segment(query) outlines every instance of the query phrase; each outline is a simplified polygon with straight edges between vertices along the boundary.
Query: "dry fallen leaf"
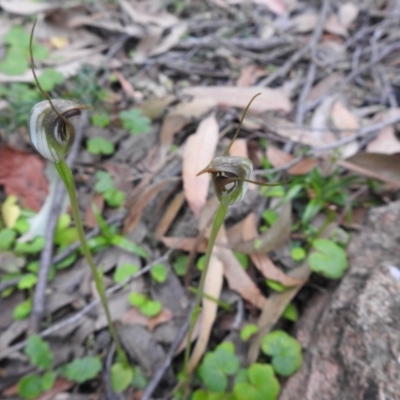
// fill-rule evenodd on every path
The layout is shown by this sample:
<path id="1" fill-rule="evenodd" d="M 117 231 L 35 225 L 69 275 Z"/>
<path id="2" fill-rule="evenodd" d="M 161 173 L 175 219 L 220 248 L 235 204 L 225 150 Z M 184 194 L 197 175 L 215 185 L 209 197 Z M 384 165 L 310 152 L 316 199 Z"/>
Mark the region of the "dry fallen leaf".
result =
<path id="1" fill-rule="evenodd" d="M 340 23 L 346 28 L 349 28 L 351 24 L 355 21 L 359 13 L 359 7 L 355 4 L 351 2 L 347 2 L 347 3 L 342 4 L 339 6 L 339 10 L 338 15 Z"/>
<path id="2" fill-rule="evenodd" d="M 331 111 L 331 119 L 333 124 L 336 128 L 340 130 L 340 137 L 342 138 L 350 136 L 355 134 L 360 128 L 360 124 L 358 119 L 353 112 L 350 111 L 342 102 L 338 100 L 333 105 Z M 349 157 L 355 154 L 359 149 L 358 142 L 354 141 L 339 147 L 340 153 L 343 158 Z"/>
<path id="3" fill-rule="evenodd" d="M 366 150 L 367 152 L 376 153 L 392 154 L 400 152 L 400 142 L 397 138 L 395 133 L 395 129 L 393 125 L 389 125 L 381 129 L 375 139 L 368 143 Z M 396 109 L 392 109 L 388 111 L 377 114 L 374 118 L 374 121 L 377 122 L 383 121 L 389 118 L 395 117 L 395 116 L 400 114 L 400 109 L 398 108 Z"/>
<path id="4" fill-rule="evenodd" d="M 256 307 L 261 308 L 265 305 L 266 299 L 261 292 L 257 285 L 252 281 L 235 256 L 232 250 L 226 247 L 228 241 L 226 235 L 225 229 L 221 228 L 219 239 L 222 244 L 221 246 L 216 245 L 216 253 L 218 257 L 222 262 L 224 267 L 224 275 L 227 280 L 229 288 L 237 292 L 247 301 Z"/>
<path id="5" fill-rule="evenodd" d="M 212 298 L 203 297 L 202 318 L 200 324 L 200 328 L 197 341 L 194 348 L 187 368 L 189 373 L 193 371 L 198 364 L 202 356 L 206 350 L 212 327 L 214 323 L 217 313 L 218 303 L 210 298 L 219 300 L 222 288 L 223 280 L 223 264 L 216 255 L 216 249 L 212 253 L 209 266 L 205 280 L 204 289 L 204 293 Z"/>
<path id="6" fill-rule="evenodd" d="M 242 68 L 240 75 L 236 83 L 237 87 L 247 87 L 255 84 L 259 78 L 264 76 L 268 74 L 268 71 L 264 68 L 261 67 L 254 64 L 250 64 Z"/>
<path id="7" fill-rule="evenodd" d="M 251 104 L 251 113 L 261 113 L 272 110 L 281 111 L 287 113 L 291 111 L 292 107 L 291 101 L 285 93 L 280 89 L 273 89 L 258 87 L 246 87 L 210 86 L 195 86 L 182 89 L 182 93 L 196 97 L 209 98 L 214 99 L 218 104 L 229 107 L 245 108 L 249 102 L 256 94 L 260 93 L 261 95 Z"/>
<path id="8" fill-rule="evenodd" d="M 182 170 L 184 191 L 189 207 L 198 219 L 202 209 L 206 203 L 208 193 L 210 178 L 207 173 L 196 177 L 197 173 L 207 166 L 214 156 L 218 141 L 219 129 L 215 114 L 211 114 L 200 123 L 195 134 L 189 136 L 185 144 L 183 152 L 183 163 Z"/>
<path id="9" fill-rule="evenodd" d="M 326 21 L 324 28 L 324 30 L 330 33 L 340 36 L 347 36 L 348 32 L 346 28 L 341 22 L 336 14 L 331 14 Z"/>
<path id="10" fill-rule="evenodd" d="M 174 316 L 172 312 L 168 308 L 163 307 L 161 311 L 157 316 L 153 317 L 148 317 L 144 315 L 136 308 L 132 308 L 126 311 L 122 317 L 121 321 L 126 324 L 137 324 L 145 326 L 151 331 L 152 331 L 159 325 L 172 320 Z"/>
<path id="11" fill-rule="evenodd" d="M 309 94 L 307 98 L 308 101 L 312 101 L 325 95 L 343 80 L 344 78 L 343 74 L 339 72 L 333 72 L 323 79 L 318 82 L 312 89 Z"/>
<path id="12" fill-rule="evenodd" d="M 269 279 L 280 282 L 283 286 L 292 286 L 299 285 L 300 281 L 287 275 L 274 264 L 266 254 L 256 253 L 251 253 L 250 258 L 253 263 L 266 279 Z M 257 218 L 254 213 L 250 213 L 245 219 L 243 225 L 243 229 L 242 234 L 243 240 L 248 241 L 254 239 L 258 237 L 257 224 Z"/>
<path id="13" fill-rule="evenodd" d="M 291 21 L 294 27 L 293 26 L 293 31 L 297 33 L 307 33 L 313 31 L 315 27 L 318 20 L 318 15 L 314 12 L 304 12 L 292 18 Z"/>
<path id="14" fill-rule="evenodd" d="M 353 171 L 375 179 L 377 179 L 387 183 L 395 188 L 400 188 L 400 157 L 397 155 L 388 154 L 370 153 L 361 152 L 345 160 L 341 160 L 337 161 L 338 164 Z"/>
<path id="15" fill-rule="evenodd" d="M 291 232 L 292 222 L 292 213 L 291 202 L 286 202 L 280 207 L 279 214 L 277 221 L 265 232 L 256 238 L 238 243 L 231 243 L 231 247 L 235 250 L 247 254 L 262 254 L 273 250 L 282 245 L 288 238 Z"/>
<path id="16" fill-rule="evenodd" d="M 46 198 L 48 191 L 48 183 L 44 173 L 45 162 L 40 156 L 22 151 L 3 145 L 0 149 L 0 185 L 4 185 L 6 194 L 9 195 L 15 195 L 21 200 L 22 206 L 37 211 L 40 209 Z"/>

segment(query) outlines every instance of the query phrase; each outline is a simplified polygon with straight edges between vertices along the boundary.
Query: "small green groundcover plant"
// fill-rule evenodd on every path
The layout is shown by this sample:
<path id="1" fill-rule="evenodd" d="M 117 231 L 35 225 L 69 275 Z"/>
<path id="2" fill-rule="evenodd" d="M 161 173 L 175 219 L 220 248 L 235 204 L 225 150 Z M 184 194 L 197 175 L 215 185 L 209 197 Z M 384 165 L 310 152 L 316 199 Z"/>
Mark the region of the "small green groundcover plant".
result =
<path id="1" fill-rule="evenodd" d="M 20 379 L 18 383 L 18 392 L 20 396 L 26 399 L 30 399 L 35 398 L 43 392 L 50 390 L 52 388 L 57 377 L 61 376 L 73 382 L 82 383 L 96 377 L 101 370 L 102 366 L 100 358 L 96 356 L 89 356 L 75 359 L 75 360 L 56 369 L 53 368 L 53 355 L 48 344 L 43 339 L 36 335 L 33 335 L 28 338 L 25 349 L 25 353 L 28 357 L 32 365 L 38 367 L 39 372 L 35 374 L 29 374 Z"/>
<path id="2" fill-rule="evenodd" d="M 239 360 L 235 353 L 235 348 L 232 342 L 225 342 L 221 344 L 213 351 L 208 352 L 197 369 L 198 382 L 203 388 L 196 390 L 192 395 L 192 400 L 277 400 L 280 390 L 280 384 L 276 375 L 287 377 L 293 374 L 300 368 L 302 361 L 301 347 L 298 342 L 284 331 L 278 330 L 263 336 L 261 351 L 271 359 L 271 364 L 258 362 L 251 365 L 247 368 L 240 368 Z M 256 333 L 255 327 L 249 324 L 249 329 L 245 330 L 246 335 Z"/>

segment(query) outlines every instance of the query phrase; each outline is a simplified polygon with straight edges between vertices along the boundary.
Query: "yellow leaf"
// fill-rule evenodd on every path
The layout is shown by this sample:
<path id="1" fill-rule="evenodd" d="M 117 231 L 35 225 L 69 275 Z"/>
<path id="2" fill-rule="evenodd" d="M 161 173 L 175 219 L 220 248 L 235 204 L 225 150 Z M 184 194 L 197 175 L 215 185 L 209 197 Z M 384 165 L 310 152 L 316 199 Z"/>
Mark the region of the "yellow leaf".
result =
<path id="1" fill-rule="evenodd" d="M 13 195 L 9 195 L 2 205 L 1 211 L 2 215 L 2 217 L 6 226 L 6 227 L 11 229 L 14 227 L 17 220 L 20 215 L 21 211 L 18 205 L 16 205 L 17 199 L 17 197 Z"/>

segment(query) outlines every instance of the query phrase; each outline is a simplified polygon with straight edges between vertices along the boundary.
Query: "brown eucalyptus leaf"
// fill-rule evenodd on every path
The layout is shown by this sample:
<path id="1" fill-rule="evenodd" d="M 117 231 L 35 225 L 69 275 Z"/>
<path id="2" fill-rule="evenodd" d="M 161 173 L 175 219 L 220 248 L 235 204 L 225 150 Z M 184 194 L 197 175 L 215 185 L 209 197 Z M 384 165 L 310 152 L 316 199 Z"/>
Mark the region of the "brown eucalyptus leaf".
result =
<path id="1" fill-rule="evenodd" d="M 250 258 L 256 267 L 266 279 L 269 279 L 280 282 L 283 286 L 296 286 L 302 282 L 287 275 L 274 264 L 269 257 L 265 254 L 255 253 L 251 253 Z M 242 235 L 243 239 L 247 241 L 255 238 L 258 236 L 257 225 L 257 218 L 254 213 L 250 213 L 245 219 L 243 226 L 243 230 Z"/>
<path id="2" fill-rule="evenodd" d="M 164 237 L 166 236 L 160 238 L 164 245 L 170 248 L 181 250 L 187 252 L 191 252 L 196 244 L 198 241 L 197 249 L 195 250 L 200 253 L 205 253 L 207 245 L 207 240 L 203 238 L 199 241 L 195 238 L 191 238 L 169 237 Z"/>
<path id="3" fill-rule="evenodd" d="M 184 94 L 190 95 L 196 97 L 209 98 L 213 99 L 222 106 L 231 107 L 245 108 L 252 97 L 259 93 L 262 94 L 251 104 L 251 113 L 261 113 L 272 110 L 281 111 L 286 113 L 290 112 L 292 108 L 292 104 L 290 100 L 283 90 L 279 89 L 272 89 L 259 87 L 207 86 L 193 86 L 182 90 Z"/>
<path id="4" fill-rule="evenodd" d="M 183 153 L 183 163 L 182 170 L 184 191 L 189 207 L 196 217 L 200 217 L 201 211 L 206 203 L 210 180 L 209 174 L 204 174 L 197 177 L 198 172 L 202 170 L 213 159 L 218 141 L 219 129 L 215 114 L 211 114 L 200 123 L 195 134 L 191 135 L 186 141 Z"/>
<path id="5" fill-rule="evenodd" d="M 179 192 L 170 203 L 167 208 L 163 216 L 159 222 L 156 229 L 156 237 L 161 237 L 165 235 L 172 223 L 176 217 L 184 202 L 185 196 L 183 192 Z"/>
<path id="6" fill-rule="evenodd" d="M 210 296 L 211 298 L 203 297 L 202 304 L 202 318 L 200 324 L 200 328 L 197 340 L 187 367 L 189 373 L 195 369 L 207 348 L 207 346 L 213 325 L 217 315 L 218 303 L 210 298 L 219 300 L 222 288 L 223 280 L 223 264 L 216 255 L 216 248 L 214 248 L 205 280 L 204 289 L 204 294 Z"/>
<path id="7" fill-rule="evenodd" d="M 271 251 L 280 246 L 288 239 L 291 232 L 292 220 L 291 202 L 286 202 L 281 207 L 277 221 L 265 232 L 258 237 L 241 243 L 232 244 L 231 246 L 233 250 L 248 254 L 262 254 Z"/>
<path id="8" fill-rule="evenodd" d="M 387 183 L 395 188 L 400 188 L 400 155 L 373 153 L 369 153 L 361 152 L 345 160 L 341 160 L 337 161 L 338 164 L 348 169 L 371 178 L 377 179 Z"/>

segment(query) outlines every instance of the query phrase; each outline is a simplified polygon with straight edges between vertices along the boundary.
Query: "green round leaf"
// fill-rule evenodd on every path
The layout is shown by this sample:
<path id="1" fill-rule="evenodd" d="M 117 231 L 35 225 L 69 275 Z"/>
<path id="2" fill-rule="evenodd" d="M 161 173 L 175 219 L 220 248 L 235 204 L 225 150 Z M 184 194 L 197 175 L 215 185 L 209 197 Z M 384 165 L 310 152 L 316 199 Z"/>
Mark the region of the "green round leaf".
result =
<path id="1" fill-rule="evenodd" d="M 94 138 L 90 138 L 87 142 L 87 149 L 89 153 L 94 154 L 99 154 L 110 155 L 114 153 L 115 152 L 115 148 L 114 144 L 110 141 L 104 138 L 100 137 L 96 137 Z"/>
<path id="2" fill-rule="evenodd" d="M 31 311 L 32 306 L 32 302 L 31 299 L 28 299 L 19 304 L 14 308 L 13 317 L 16 320 L 21 320 L 29 316 Z"/>
<path id="3" fill-rule="evenodd" d="M 267 364 L 263 365 L 264 364 L 255 363 L 248 368 L 248 377 L 251 383 L 258 389 L 259 393 L 263 394 L 263 400 L 275 400 L 278 396 L 280 390 L 280 386 L 278 381 L 271 366 Z"/>
<path id="4" fill-rule="evenodd" d="M 272 365 L 275 371 L 279 374 L 286 377 L 290 376 L 299 369 L 302 363 L 302 358 L 301 347 L 297 340 L 281 330 L 276 330 L 264 336 L 262 340 L 261 347 L 264 353 L 272 357 Z"/>
<path id="5" fill-rule="evenodd" d="M 42 377 L 35 375 L 27 375 L 22 378 L 18 383 L 18 392 L 21 397 L 28 399 L 33 399 L 40 395 L 43 391 L 42 384 Z"/>
<path id="6" fill-rule="evenodd" d="M 88 357 L 79 358 L 64 366 L 62 370 L 62 375 L 69 380 L 79 383 L 82 383 L 88 380 L 92 379 L 97 376 L 101 369 L 102 365 L 100 359 L 97 357 L 88 356 Z"/>
<path id="7" fill-rule="evenodd" d="M 215 350 L 213 355 L 212 362 L 215 367 L 223 372 L 228 375 L 232 375 L 238 371 L 240 365 L 237 356 L 233 353 L 224 348 L 219 347 Z"/>
<path id="8" fill-rule="evenodd" d="M 56 377 L 56 373 L 51 371 L 47 371 L 42 377 L 42 387 L 43 391 L 47 391 L 51 389 L 53 387 Z"/>
<path id="9" fill-rule="evenodd" d="M 298 317 L 298 313 L 296 308 L 291 302 L 286 308 L 281 316 L 289 320 L 294 322 L 297 321 Z"/>
<path id="10" fill-rule="evenodd" d="M 315 272 L 321 273 L 324 276 L 331 279 L 338 279 L 342 277 L 347 267 L 347 259 L 345 251 L 334 242 L 327 239 L 317 239 L 313 241 L 313 246 L 316 251 L 311 253 L 308 259 L 309 264 L 311 269 Z"/>
<path id="11" fill-rule="evenodd" d="M 46 342 L 41 338 L 37 335 L 29 336 L 25 349 L 25 354 L 30 358 L 30 362 L 35 365 L 43 369 L 48 369 L 52 367 L 53 356 L 51 352 L 50 348 L 47 342 Z"/>
<path id="12" fill-rule="evenodd" d="M 166 267 L 162 264 L 155 264 L 150 271 L 152 277 L 156 282 L 161 283 L 165 281 L 166 280 L 168 275 L 168 271 Z"/>
<path id="13" fill-rule="evenodd" d="M 125 193 L 115 188 L 113 188 L 103 193 L 103 196 L 109 207 L 117 207 L 121 205 L 125 200 Z"/>
<path id="14" fill-rule="evenodd" d="M 178 276 L 184 276 L 186 271 L 186 267 L 188 258 L 188 256 L 184 255 L 182 255 L 178 257 L 177 258 L 173 264 L 173 268 L 175 272 Z"/>
<path id="15" fill-rule="evenodd" d="M 198 373 L 204 384 L 208 390 L 216 392 L 223 392 L 226 390 L 228 383 L 226 375 L 220 370 L 213 368 L 213 365 L 208 363 L 202 363 L 198 369 Z"/>
<path id="16" fill-rule="evenodd" d="M 18 289 L 22 290 L 25 289 L 29 289 L 33 287 L 36 283 L 37 279 L 37 276 L 33 274 L 24 274 L 18 283 Z"/>
<path id="17" fill-rule="evenodd" d="M 254 324 L 248 324 L 242 328 L 240 332 L 240 336 L 243 341 L 245 341 L 250 340 L 248 339 L 259 331 L 258 326 Z"/>
<path id="18" fill-rule="evenodd" d="M 108 114 L 103 112 L 104 113 L 96 113 L 92 114 L 91 118 L 92 122 L 93 125 L 98 127 L 103 128 L 109 125 L 110 121 L 110 118 Z"/>
<path id="19" fill-rule="evenodd" d="M 11 229 L 5 228 L 0 230 L 0 250 L 6 250 L 10 249 L 16 237 L 16 232 Z"/>
<path id="20" fill-rule="evenodd" d="M 132 110 L 127 110 L 119 112 L 119 116 L 122 122 L 123 127 L 129 131 L 133 135 L 146 133 L 150 132 L 151 127 L 150 125 L 151 121 L 148 117 L 144 116 L 140 109 L 130 109 Z"/>
<path id="21" fill-rule="evenodd" d="M 118 393 L 123 391 L 128 388 L 128 387 L 132 382 L 134 374 L 132 368 L 121 363 L 114 363 L 111 368 L 111 382 L 113 390 Z"/>
<path id="22" fill-rule="evenodd" d="M 44 91 L 49 91 L 53 90 L 56 85 L 63 83 L 64 79 L 64 78 L 63 74 L 58 71 L 54 69 L 48 68 L 50 69 L 45 69 L 42 73 L 39 78 L 39 81 Z"/>
<path id="23" fill-rule="evenodd" d="M 147 300 L 147 298 L 145 294 L 140 293 L 136 292 L 133 292 L 129 294 L 129 301 L 131 305 L 135 307 L 139 307 L 143 305 Z"/>
<path id="24" fill-rule="evenodd" d="M 116 268 L 116 269 L 113 276 L 115 283 L 117 283 L 121 282 L 135 274 L 139 271 L 139 267 L 133 264 L 123 264 Z"/>
<path id="25" fill-rule="evenodd" d="M 299 247 L 296 247 L 291 250 L 291 255 L 293 259 L 294 260 L 298 262 L 304 260 L 306 256 L 306 252 L 303 248 Z"/>
<path id="26" fill-rule="evenodd" d="M 161 311 L 162 309 L 162 305 L 161 303 L 157 301 L 153 301 L 149 300 L 139 307 L 142 314 L 149 317 L 154 317 L 158 315 Z"/>
<path id="27" fill-rule="evenodd" d="M 29 243 L 27 242 L 17 242 L 16 246 L 15 247 L 15 251 L 19 253 L 31 254 L 35 254 L 40 252 L 43 248 L 45 244 L 45 239 L 42 237 L 36 237 L 33 241 Z"/>

